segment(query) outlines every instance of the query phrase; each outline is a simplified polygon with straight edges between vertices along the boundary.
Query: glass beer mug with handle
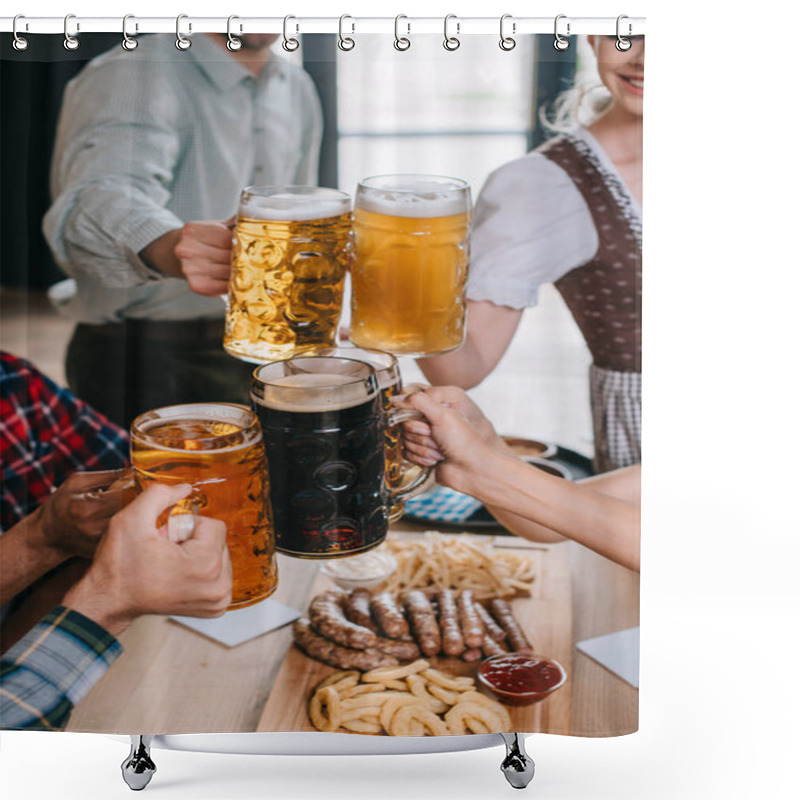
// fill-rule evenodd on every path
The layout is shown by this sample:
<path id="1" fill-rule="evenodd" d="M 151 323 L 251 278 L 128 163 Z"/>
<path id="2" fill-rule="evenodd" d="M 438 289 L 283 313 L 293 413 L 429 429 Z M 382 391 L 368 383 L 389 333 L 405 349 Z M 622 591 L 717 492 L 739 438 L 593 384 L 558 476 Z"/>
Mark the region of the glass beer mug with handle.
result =
<path id="1" fill-rule="evenodd" d="M 358 346 L 403 355 L 423 356 L 443 353 L 458 348 L 464 341 L 466 308 L 465 291 L 469 259 L 469 233 L 471 218 L 471 199 L 469 185 L 459 179 L 422 175 L 389 175 L 367 178 L 358 185 L 354 213 L 355 255 L 351 270 L 352 282 L 350 340 Z"/>
<path id="2" fill-rule="evenodd" d="M 278 552 L 301 558 L 332 558 L 353 555 L 377 546 L 386 539 L 390 507 L 408 491 L 390 488 L 385 481 L 385 429 L 411 419 L 422 419 L 422 415 L 411 409 L 394 409 L 388 414 L 384 411 L 375 370 L 365 362 L 347 358 L 307 356 L 266 364 L 255 370 L 250 399 L 262 425 L 271 480 L 271 496 Z"/>
<path id="3" fill-rule="evenodd" d="M 269 497 L 269 480 L 261 429 L 256 415 L 245 406 L 211 402 L 168 406 L 142 414 L 133 421 L 131 429 L 131 459 L 136 487 L 142 490 L 152 483 L 192 484 L 192 494 L 171 509 L 167 522 L 171 537 L 182 539 L 181 532 L 192 527 L 181 523 L 192 518 L 186 514 L 194 513 L 223 520 L 227 528 L 227 543 L 233 568 L 233 593 L 230 609 L 242 608 L 263 600 L 275 591 L 278 581 L 275 552 L 275 541 Z"/>
<path id="4" fill-rule="evenodd" d="M 352 251 L 351 198 L 346 194 L 329 188 L 296 186 L 247 187 L 242 193 L 234 232 L 224 340 L 224 347 L 229 354 L 246 361 L 261 363 L 334 345 L 342 308 L 343 287 Z"/>
<path id="5" fill-rule="evenodd" d="M 389 489 L 397 492 L 402 491 L 402 495 L 395 498 L 389 513 L 389 523 L 400 520 L 404 512 L 404 501 L 417 494 L 425 488 L 431 472 L 405 460 L 403 456 L 403 447 L 397 426 L 386 426 L 385 431 L 385 481 Z M 394 396 L 401 394 L 403 387 L 399 364 L 396 356 L 385 352 L 344 345 L 337 348 L 332 348 L 321 351 L 319 355 L 323 356 L 347 358 L 362 361 L 372 366 L 376 374 L 384 412 L 388 415 L 396 409 L 392 402 Z"/>

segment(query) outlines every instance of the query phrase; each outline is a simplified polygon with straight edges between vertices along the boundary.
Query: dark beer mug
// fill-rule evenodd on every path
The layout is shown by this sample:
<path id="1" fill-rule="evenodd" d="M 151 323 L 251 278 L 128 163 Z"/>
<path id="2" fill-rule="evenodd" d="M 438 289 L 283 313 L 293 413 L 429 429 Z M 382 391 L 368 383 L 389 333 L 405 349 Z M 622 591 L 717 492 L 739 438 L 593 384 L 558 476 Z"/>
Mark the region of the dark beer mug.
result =
<path id="1" fill-rule="evenodd" d="M 375 369 L 365 362 L 346 358 L 309 356 L 270 363 L 255 369 L 250 399 L 261 423 L 271 479 L 271 498 L 278 552 L 301 558 L 335 558 L 363 552 L 379 545 L 387 535 L 390 508 L 409 491 L 386 485 L 385 431 L 389 427 L 423 416 L 411 409 L 384 411 Z"/>
<path id="2" fill-rule="evenodd" d="M 404 501 L 426 490 L 431 471 L 404 460 L 400 430 L 395 426 L 385 426 L 385 453 L 386 465 L 385 479 L 387 486 L 395 491 L 395 500 L 390 510 L 389 523 L 397 521 L 404 515 Z M 346 358 L 365 362 L 374 368 L 378 382 L 383 409 L 388 414 L 394 409 L 391 399 L 403 391 L 402 378 L 397 358 L 390 353 L 347 345 L 318 351 L 315 355 Z"/>

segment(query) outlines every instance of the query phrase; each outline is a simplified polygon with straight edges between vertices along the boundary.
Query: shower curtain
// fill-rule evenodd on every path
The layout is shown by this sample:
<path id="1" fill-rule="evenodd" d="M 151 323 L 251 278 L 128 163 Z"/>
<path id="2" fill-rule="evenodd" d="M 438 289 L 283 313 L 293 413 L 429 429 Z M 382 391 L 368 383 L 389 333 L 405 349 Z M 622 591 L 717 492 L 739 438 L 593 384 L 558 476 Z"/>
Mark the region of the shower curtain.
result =
<path id="1" fill-rule="evenodd" d="M 634 536 L 641 430 L 641 137 L 644 37 L 514 35 L 511 20 L 498 36 L 462 37 L 454 17 L 439 35 L 416 35 L 398 18 L 392 35 L 360 34 L 342 20 L 339 34 L 294 34 L 291 21 L 271 41 L 229 27 L 229 34 L 151 34 L 99 35 L 35 36 L 3 34 L 0 67 L 2 86 L 3 514 L 2 727 L 109 733 L 333 732 L 379 736 L 440 736 L 507 731 L 600 736 L 626 735 L 638 727 L 638 527 Z M 145 608 L 106 585 L 97 597 L 99 561 L 125 576 L 125 591 L 171 579 L 166 566 L 138 563 L 142 552 L 109 552 L 124 527 L 107 519 L 138 494 L 122 469 L 129 465 L 131 415 L 179 402 L 248 403 L 252 365 L 224 354 L 225 290 L 200 295 L 186 280 L 178 261 L 219 262 L 246 186 L 320 185 L 356 197 L 359 181 L 385 175 L 445 176 L 468 184 L 471 192 L 466 348 L 491 342 L 490 366 L 473 377 L 397 352 L 403 384 L 460 384 L 493 425 L 509 458 L 582 490 L 543 535 L 514 522 L 531 507 L 493 503 L 449 486 L 442 472 L 411 500 L 380 546 L 395 571 L 361 590 L 345 559 L 317 560 L 277 554 L 278 589 L 269 599 L 217 616 L 225 602 L 204 595 L 207 614 L 160 597 Z M 347 347 L 357 303 L 352 306 L 359 235 L 344 288 L 337 342 Z M 143 380 L 158 384 L 166 400 L 136 409 L 128 401 Z M 168 376 L 196 372 L 188 395 Z M 196 249 L 174 249 L 187 222 Z M 616 469 L 626 488 L 597 491 Z M 107 626 L 103 597 L 124 610 Z M 110 478 L 72 475 L 114 469 Z"/>

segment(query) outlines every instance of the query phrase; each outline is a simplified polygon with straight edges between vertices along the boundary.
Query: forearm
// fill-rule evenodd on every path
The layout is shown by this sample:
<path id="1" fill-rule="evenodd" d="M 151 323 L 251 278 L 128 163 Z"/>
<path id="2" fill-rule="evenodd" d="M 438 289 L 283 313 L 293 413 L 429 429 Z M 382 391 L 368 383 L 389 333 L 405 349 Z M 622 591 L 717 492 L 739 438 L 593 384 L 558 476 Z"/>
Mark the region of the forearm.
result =
<path id="1" fill-rule="evenodd" d="M 418 359 L 417 364 L 429 382 L 434 386 L 454 385 L 464 389 L 469 389 L 478 385 L 491 371 L 491 366 L 486 365 L 474 340 L 468 336 L 461 348 L 449 353 L 438 356 Z"/>
<path id="2" fill-rule="evenodd" d="M 52 569 L 67 560 L 68 554 L 61 552 L 47 543 L 42 524 L 43 515 L 41 508 L 22 520 L 0 537 L 0 604 L 4 604 Z"/>
<path id="3" fill-rule="evenodd" d="M 181 228 L 172 230 L 158 238 L 143 249 L 140 253 L 142 260 L 149 266 L 166 276 L 178 278 L 184 278 L 180 260 L 175 253 L 175 248 L 181 237 Z"/>
<path id="4" fill-rule="evenodd" d="M 480 500 L 516 534 L 538 541 L 558 541 L 560 536 L 569 538 L 606 557 L 631 569 L 639 570 L 639 547 L 640 513 L 636 504 L 595 491 L 590 487 L 550 476 L 514 458 L 493 454 L 488 462 L 482 464 L 480 474 L 474 473 L 459 488 Z"/>
<path id="5" fill-rule="evenodd" d="M 467 390 L 476 386 L 491 373 L 506 351 L 513 337 L 522 315 L 522 310 L 505 306 L 500 306 L 488 301 L 468 301 L 467 314 L 467 333 L 463 346 L 454 351 L 440 356 L 417 360 L 419 365 L 428 380 L 434 385 L 455 385 Z"/>

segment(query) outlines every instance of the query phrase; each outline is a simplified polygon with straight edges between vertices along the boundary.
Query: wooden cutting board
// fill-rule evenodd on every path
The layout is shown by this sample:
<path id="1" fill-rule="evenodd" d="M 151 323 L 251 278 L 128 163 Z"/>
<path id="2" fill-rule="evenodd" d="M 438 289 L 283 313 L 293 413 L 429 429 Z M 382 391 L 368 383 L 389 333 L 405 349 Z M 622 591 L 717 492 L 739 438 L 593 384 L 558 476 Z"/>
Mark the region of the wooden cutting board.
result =
<path id="1" fill-rule="evenodd" d="M 509 708 L 514 732 L 540 732 L 566 734 L 570 732 L 572 696 L 572 658 L 573 652 L 571 587 L 568 548 L 557 545 L 541 545 L 507 539 L 518 546 L 508 548 L 533 560 L 536 576 L 531 597 L 517 598 L 511 602 L 516 618 L 523 627 L 537 654 L 556 659 L 568 672 L 567 682 L 552 695 L 539 703 L 523 708 Z M 313 660 L 292 644 L 280 669 L 256 730 L 261 732 L 298 731 L 315 731 L 307 716 L 307 704 L 312 689 L 321 680 L 336 670 L 331 667 Z M 475 676 L 480 662 L 468 664 L 456 658 L 438 657 L 430 660 L 436 668 L 454 674 Z M 333 583 L 319 574 L 311 589 L 310 598 L 331 587 Z M 500 536 L 494 546 L 505 548 L 505 540 Z"/>

